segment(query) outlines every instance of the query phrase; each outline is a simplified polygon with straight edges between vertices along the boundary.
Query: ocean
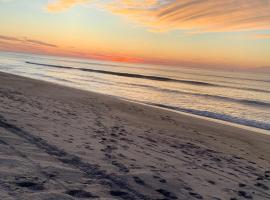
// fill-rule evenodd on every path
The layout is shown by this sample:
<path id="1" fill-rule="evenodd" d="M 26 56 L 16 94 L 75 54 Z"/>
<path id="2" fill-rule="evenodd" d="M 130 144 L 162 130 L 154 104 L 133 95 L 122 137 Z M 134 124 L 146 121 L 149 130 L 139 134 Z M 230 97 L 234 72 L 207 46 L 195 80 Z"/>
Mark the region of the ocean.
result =
<path id="1" fill-rule="evenodd" d="M 261 129 L 270 130 L 270 74 L 250 72 L 209 69 L 191 68 L 183 66 L 165 66 L 145 64 L 134 64 L 100 61 L 96 60 L 62 57 L 17 53 L 0 52 L 0 71 L 55 83 L 67 86 L 100 93 L 115 96 L 124 99 L 164 108 L 188 113 Z"/>

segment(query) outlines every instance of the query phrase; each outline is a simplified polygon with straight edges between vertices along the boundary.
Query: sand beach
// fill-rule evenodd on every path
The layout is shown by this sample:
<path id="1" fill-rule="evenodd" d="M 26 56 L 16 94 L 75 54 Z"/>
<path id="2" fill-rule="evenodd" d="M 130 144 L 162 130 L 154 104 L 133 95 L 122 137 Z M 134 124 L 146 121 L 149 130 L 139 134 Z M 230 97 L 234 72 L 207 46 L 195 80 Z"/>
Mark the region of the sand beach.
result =
<path id="1" fill-rule="evenodd" d="M 263 200 L 270 199 L 270 136 L 256 132 L 186 115 L 122 100 L 111 96 L 66 87 L 55 84 L 4 73 L 0 73 L 0 200 L 31 200 L 114 199 L 146 199 L 161 200 L 170 199 L 191 200 L 195 199 L 224 200 L 258 199 Z"/>

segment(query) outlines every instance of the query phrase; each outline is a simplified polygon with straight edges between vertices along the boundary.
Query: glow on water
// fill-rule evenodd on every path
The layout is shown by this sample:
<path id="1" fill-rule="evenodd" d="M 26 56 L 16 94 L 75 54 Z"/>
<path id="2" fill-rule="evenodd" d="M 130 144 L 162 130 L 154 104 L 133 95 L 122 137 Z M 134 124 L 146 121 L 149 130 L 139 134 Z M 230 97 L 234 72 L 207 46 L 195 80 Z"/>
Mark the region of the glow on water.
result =
<path id="1" fill-rule="evenodd" d="M 151 65 L 115 63 L 93 60 L 77 59 L 62 57 L 44 56 L 28 54 L 8 53 L 0 52 L 0 71 L 6 72 L 65 85 L 86 90 L 102 93 L 149 104 L 199 115 L 222 120 L 255 127 L 270 130 L 270 76 L 267 74 L 244 72 L 234 72 L 209 69 L 194 69 L 182 67 L 157 66 Z M 89 69 L 118 72 L 128 74 L 137 74 L 154 77 L 164 77 L 180 81 L 163 81 L 144 78 L 138 78 L 85 71 L 80 69 Z M 57 67 L 44 66 L 32 64 L 27 64 L 26 62 L 38 63 L 52 65 Z M 60 68 L 56 66 L 72 67 L 72 69 Z"/>

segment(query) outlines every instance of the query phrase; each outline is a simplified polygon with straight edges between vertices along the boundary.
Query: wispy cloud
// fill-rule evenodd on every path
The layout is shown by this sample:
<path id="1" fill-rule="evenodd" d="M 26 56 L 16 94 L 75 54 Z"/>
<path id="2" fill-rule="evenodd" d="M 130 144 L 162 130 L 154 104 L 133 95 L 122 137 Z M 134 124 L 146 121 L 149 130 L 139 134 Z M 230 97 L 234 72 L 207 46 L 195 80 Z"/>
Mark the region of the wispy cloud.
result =
<path id="1" fill-rule="evenodd" d="M 55 0 L 55 1 L 48 4 L 47 6 L 47 10 L 51 12 L 57 12 L 65 10 L 70 8 L 77 4 L 83 4 L 89 2 L 89 0 Z"/>
<path id="2" fill-rule="evenodd" d="M 4 40 L 13 41 L 22 41 L 22 40 L 15 37 L 6 36 L 2 35 L 0 35 L 0 40 Z"/>
<path id="3" fill-rule="evenodd" d="M 236 31 L 262 29 L 270 29 L 270 0 L 228 0 L 224 1 L 204 0 L 170 0 L 162 3 L 158 1 L 147 9 L 136 6 L 132 7 L 126 7 L 126 5 L 121 6 L 117 5 L 111 6 L 109 8 L 112 12 L 128 16 L 132 19 L 142 24 L 150 27 L 154 29 L 166 30 L 179 29 L 191 31 L 208 31 L 212 32 L 223 31 Z"/>
<path id="4" fill-rule="evenodd" d="M 31 39 L 24 37 L 22 38 L 18 37 L 14 37 L 2 35 L 0 35 L 0 41 L 5 41 L 19 43 L 27 45 L 45 46 L 50 47 L 58 47 L 54 44 L 48 43 L 43 41 Z"/>
<path id="5" fill-rule="evenodd" d="M 114 0 L 98 1 L 98 0 L 94 2 L 100 5 L 115 14 L 118 14 L 127 17 L 135 22 L 148 27 L 153 30 L 162 31 L 178 29 L 187 30 L 190 32 L 205 32 L 232 31 L 255 30 L 259 30 L 270 29 L 270 0 L 228 0 L 224 1 L 206 0 Z M 91 2 L 87 0 L 60 0 L 52 2 L 48 6 L 48 10 L 53 11 L 59 11 L 70 8 L 76 4 L 81 4 Z"/>
<path id="6" fill-rule="evenodd" d="M 255 35 L 255 38 L 260 39 L 270 39 L 270 34 L 259 34 Z"/>
<path id="7" fill-rule="evenodd" d="M 37 40 L 29 39 L 25 39 L 25 42 L 27 42 L 31 44 L 39 45 L 51 47 L 58 47 L 56 45 L 52 44 Z"/>

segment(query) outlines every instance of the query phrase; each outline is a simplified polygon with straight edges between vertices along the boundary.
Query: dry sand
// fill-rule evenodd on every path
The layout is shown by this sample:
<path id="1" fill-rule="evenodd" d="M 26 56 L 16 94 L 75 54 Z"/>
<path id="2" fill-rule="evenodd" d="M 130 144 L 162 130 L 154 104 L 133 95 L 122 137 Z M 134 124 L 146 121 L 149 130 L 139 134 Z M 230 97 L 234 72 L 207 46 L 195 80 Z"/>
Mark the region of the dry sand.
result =
<path id="1" fill-rule="evenodd" d="M 14 199 L 23 200 L 32 200 L 109 199 L 181 199 L 185 200 L 200 199 L 240 199 L 270 199 L 270 136 L 176 113 L 120 100 L 109 96 L 77 90 L 53 84 L 6 74 L 0 72 L 0 200 Z"/>

